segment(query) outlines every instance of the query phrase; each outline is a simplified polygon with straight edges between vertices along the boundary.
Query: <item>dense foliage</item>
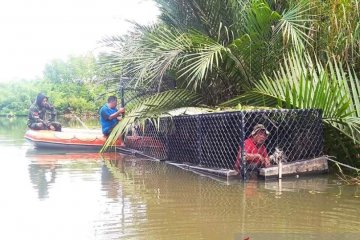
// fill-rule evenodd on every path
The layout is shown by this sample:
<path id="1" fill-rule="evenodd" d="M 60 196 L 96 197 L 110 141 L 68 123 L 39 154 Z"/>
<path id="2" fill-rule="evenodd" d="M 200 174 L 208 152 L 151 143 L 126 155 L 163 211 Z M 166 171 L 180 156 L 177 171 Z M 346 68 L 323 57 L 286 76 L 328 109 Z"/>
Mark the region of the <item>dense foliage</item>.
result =
<path id="1" fill-rule="evenodd" d="M 46 65 L 44 71 L 44 77 L 40 79 L 17 82 L 9 84 L 5 83 L 0 83 L 0 115 L 27 115 L 29 107 L 36 97 L 39 92 L 43 92 L 48 96 L 50 101 L 56 108 L 59 113 L 96 113 L 105 101 L 106 85 L 102 84 L 100 80 L 107 76 L 102 66 L 98 64 L 99 61 L 91 54 L 87 54 L 80 56 L 72 56 L 66 61 L 56 59 Z"/>
<path id="2" fill-rule="evenodd" d="M 354 160 L 359 153 L 360 135 L 360 85 L 358 77 L 360 73 L 360 8 L 357 0 L 329 1 L 290 0 L 284 1 L 260 0 L 241 1 L 233 0 L 156 0 L 161 10 L 161 21 L 152 26 L 134 26 L 134 30 L 126 36 L 110 38 L 103 40 L 113 52 L 107 58 L 107 63 L 133 80 L 133 87 L 157 87 L 158 92 L 172 90 L 172 94 L 151 106 L 157 117 L 160 112 L 167 112 L 171 106 L 180 105 L 192 94 L 183 95 L 183 98 L 175 97 L 174 91 L 189 91 L 197 94 L 202 101 L 188 102 L 192 106 L 196 106 L 200 103 L 209 107 L 222 106 L 250 105 L 261 107 L 292 108 L 319 108 L 323 110 L 326 130 L 326 145 L 328 154 L 334 153 L 342 160 Z M 116 133 L 126 131 L 126 124 L 122 124 L 116 129 Z M 149 118 L 148 112 L 144 114 L 136 113 L 137 119 Z M 166 104 L 162 101 L 170 101 L 172 105 Z"/>

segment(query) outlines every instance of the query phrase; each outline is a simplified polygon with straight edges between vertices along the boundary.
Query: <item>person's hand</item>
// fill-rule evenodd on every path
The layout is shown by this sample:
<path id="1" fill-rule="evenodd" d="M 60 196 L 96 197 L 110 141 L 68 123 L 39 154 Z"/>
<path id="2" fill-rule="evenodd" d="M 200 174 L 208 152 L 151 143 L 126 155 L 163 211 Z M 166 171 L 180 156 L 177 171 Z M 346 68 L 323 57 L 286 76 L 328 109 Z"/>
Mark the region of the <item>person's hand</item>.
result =
<path id="1" fill-rule="evenodd" d="M 120 115 L 125 113 L 125 109 L 123 108 L 121 108 L 116 112 L 117 116 L 121 116 Z"/>
<path id="2" fill-rule="evenodd" d="M 52 125 L 49 126 L 50 130 L 55 131 L 55 127 Z"/>
<path id="3" fill-rule="evenodd" d="M 271 165 L 269 161 L 266 161 L 264 164 L 265 167 L 270 167 Z"/>
<path id="4" fill-rule="evenodd" d="M 264 165 L 265 167 L 269 167 L 271 165 L 270 162 L 269 158 L 264 158 Z"/>
<path id="5" fill-rule="evenodd" d="M 264 162 L 264 159 L 262 155 L 260 154 L 254 154 L 254 157 L 260 161 L 260 162 Z"/>
<path id="6" fill-rule="evenodd" d="M 125 108 L 121 108 L 118 110 L 119 114 L 124 114 L 125 112 Z"/>

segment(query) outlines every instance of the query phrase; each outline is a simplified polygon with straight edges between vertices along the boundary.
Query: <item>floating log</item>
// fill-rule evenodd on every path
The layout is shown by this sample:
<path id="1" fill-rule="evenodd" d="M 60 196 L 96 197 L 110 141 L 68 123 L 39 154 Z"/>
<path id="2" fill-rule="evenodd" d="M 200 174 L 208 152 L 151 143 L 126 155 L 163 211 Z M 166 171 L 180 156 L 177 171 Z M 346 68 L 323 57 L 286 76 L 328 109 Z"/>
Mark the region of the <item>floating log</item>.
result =
<path id="1" fill-rule="evenodd" d="M 301 175 L 308 174 L 312 174 L 328 172 L 328 162 L 327 157 L 323 156 L 321 157 L 308 160 L 304 160 L 287 163 L 283 163 L 282 166 L 282 176 Z M 279 169 L 277 165 L 275 166 L 265 168 L 261 168 L 259 172 L 259 176 L 267 178 L 276 177 L 280 176 L 279 175 Z"/>

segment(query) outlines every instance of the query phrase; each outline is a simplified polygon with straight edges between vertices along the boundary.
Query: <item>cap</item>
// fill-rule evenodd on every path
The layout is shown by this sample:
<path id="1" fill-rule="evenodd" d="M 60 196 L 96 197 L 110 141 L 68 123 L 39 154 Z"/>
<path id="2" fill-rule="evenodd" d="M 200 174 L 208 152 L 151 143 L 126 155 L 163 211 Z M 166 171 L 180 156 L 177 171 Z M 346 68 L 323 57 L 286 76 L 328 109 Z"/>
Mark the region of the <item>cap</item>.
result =
<path id="1" fill-rule="evenodd" d="M 252 133 L 251 131 L 251 136 L 257 133 L 258 131 L 263 130 L 265 131 L 266 135 L 269 135 L 270 133 L 265 127 L 263 124 L 256 124 L 254 127 Z"/>

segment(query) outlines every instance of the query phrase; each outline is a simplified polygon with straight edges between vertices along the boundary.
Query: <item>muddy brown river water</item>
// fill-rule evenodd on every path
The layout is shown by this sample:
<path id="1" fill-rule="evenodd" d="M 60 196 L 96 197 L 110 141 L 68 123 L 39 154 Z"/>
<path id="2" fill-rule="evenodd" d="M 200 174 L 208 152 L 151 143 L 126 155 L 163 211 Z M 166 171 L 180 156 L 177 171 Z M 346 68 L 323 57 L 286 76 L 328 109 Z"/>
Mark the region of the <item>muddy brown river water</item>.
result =
<path id="1" fill-rule="evenodd" d="M 338 181 L 337 177 L 331 174 L 295 179 L 282 179 L 281 187 L 277 181 L 251 181 L 244 183 L 239 180 L 226 181 L 203 176 L 177 168 L 168 164 L 116 153 L 99 154 L 95 152 L 64 152 L 36 150 L 23 139 L 26 119 L 17 118 L 11 121 L 3 117 L 0 124 L 0 154 L 1 158 L 0 179 L 0 239 L 77 239 L 231 239 L 353 239 L 360 240 L 360 186 L 347 186 Z"/>

